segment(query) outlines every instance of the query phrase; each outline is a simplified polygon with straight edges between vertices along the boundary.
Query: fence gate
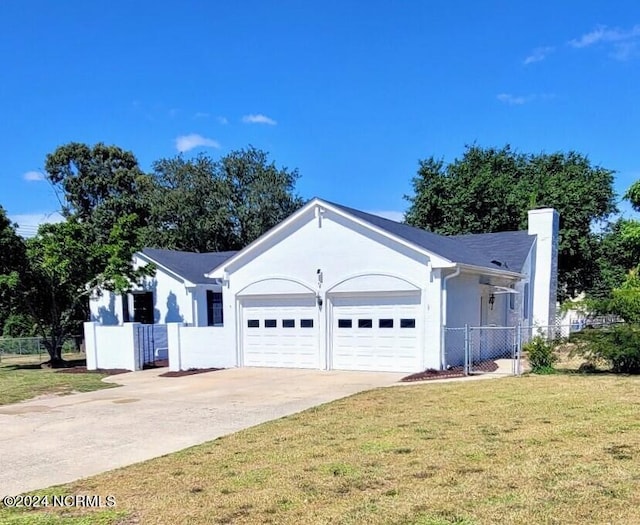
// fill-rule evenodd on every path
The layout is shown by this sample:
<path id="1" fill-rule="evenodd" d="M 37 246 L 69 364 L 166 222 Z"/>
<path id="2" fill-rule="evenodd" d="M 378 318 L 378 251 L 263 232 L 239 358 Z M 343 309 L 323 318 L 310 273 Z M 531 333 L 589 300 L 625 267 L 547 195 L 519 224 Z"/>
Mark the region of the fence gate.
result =
<path id="1" fill-rule="evenodd" d="M 518 327 L 504 327 L 483 326 L 479 327 L 468 327 L 466 350 L 467 373 L 471 374 L 486 373 L 499 373 L 511 375 L 520 375 L 520 364 L 521 344 L 520 331 Z"/>
<path id="2" fill-rule="evenodd" d="M 141 324 L 136 327 L 136 344 L 139 369 L 167 366 L 167 331 L 165 325 L 157 325 Z"/>
<path id="3" fill-rule="evenodd" d="M 443 365 L 448 369 L 464 371 L 465 375 L 485 373 L 499 373 L 518 376 L 521 372 L 521 351 L 523 339 L 523 333 L 520 327 L 504 327 L 484 326 L 474 327 L 467 326 L 456 328 L 444 328 L 445 353 Z"/>

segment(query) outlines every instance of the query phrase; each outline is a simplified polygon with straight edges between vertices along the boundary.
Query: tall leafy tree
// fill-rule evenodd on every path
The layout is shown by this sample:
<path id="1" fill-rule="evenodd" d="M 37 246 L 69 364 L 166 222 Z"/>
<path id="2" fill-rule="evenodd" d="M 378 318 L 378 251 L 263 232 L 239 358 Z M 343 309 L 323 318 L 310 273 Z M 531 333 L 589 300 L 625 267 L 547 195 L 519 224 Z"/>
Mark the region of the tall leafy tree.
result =
<path id="1" fill-rule="evenodd" d="M 148 178 L 140 168 L 137 160 L 133 153 L 122 149 L 117 146 L 100 143 L 92 146 L 81 143 L 72 142 L 61 146 L 46 157 L 45 168 L 48 179 L 59 192 L 62 202 L 64 216 L 73 215 L 82 222 L 89 221 L 96 222 L 103 221 L 109 226 L 114 223 L 116 218 L 126 213 L 143 212 L 139 195 Z"/>
<path id="2" fill-rule="evenodd" d="M 82 223 L 72 216 L 62 223 L 41 225 L 35 237 L 27 240 L 26 249 L 27 264 L 21 273 L 16 292 L 24 309 L 31 319 L 50 356 L 50 364 L 55 367 L 63 364 L 61 355 L 62 345 L 69 336 L 82 332 L 81 322 L 88 317 L 88 299 L 98 286 L 120 292 L 128 290 L 132 285 L 153 270 L 147 267 L 137 269 L 131 268 L 131 261 L 128 257 L 130 241 L 123 232 L 130 231 L 129 216 L 124 216 L 116 221 L 108 239 L 103 243 L 93 243 L 91 231 Z"/>
<path id="3" fill-rule="evenodd" d="M 606 298 L 610 296 L 612 290 L 621 286 L 625 280 L 629 271 L 637 266 L 640 262 L 640 239 L 636 239 L 635 231 L 636 221 L 628 219 L 620 218 L 599 233 L 599 240 L 597 248 L 596 270 L 594 279 L 594 283 L 589 295 L 595 298 Z"/>
<path id="4" fill-rule="evenodd" d="M 222 158 L 217 164 L 217 176 L 222 181 L 226 196 L 233 239 L 230 248 L 239 249 L 253 241 L 292 213 L 301 206 L 302 201 L 294 192 L 295 184 L 299 176 L 298 171 L 283 167 L 278 169 L 273 162 L 269 162 L 267 153 L 251 146 L 249 148 L 234 151 Z"/>
<path id="5" fill-rule="evenodd" d="M 134 155 L 117 147 L 98 144 L 93 147 L 78 143 L 71 143 L 59 147 L 47 156 L 45 166 L 48 178 L 60 197 L 65 223 L 41 225 L 36 236 L 26 242 L 25 263 L 14 288 L 15 295 L 35 326 L 49 352 L 52 366 L 61 365 L 61 345 L 70 334 L 79 330 L 79 325 L 87 316 L 88 297 L 97 286 L 119 292 L 127 291 L 143 274 L 152 272 L 154 268 L 136 269 L 132 267 L 132 255 L 140 246 L 140 230 L 147 222 L 147 212 L 142 197 L 150 180 L 139 167 Z"/>
<path id="6" fill-rule="evenodd" d="M 527 229 L 527 211 L 534 207 L 554 207 L 560 214 L 559 281 L 559 297 L 568 298 L 593 287 L 597 268 L 598 237 L 593 228 L 598 222 L 606 223 L 611 214 L 617 212 L 613 187 L 613 171 L 591 164 L 587 157 L 576 152 L 544 154 L 525 154 L 514 151 L 509 145 L 502 148 L 484 148 L 474 145 L 467 146 L 462 157 L 448 164 L 433 157 L 420 161 L 417 175 L 413 180 L 414 194 L 406 197 L 411 204 L 405 219 L 410 224 L 442 234 L 479 233 Z"/>
<path id="7" fill-rule="evenodd" d="M 292 213 L 302 204 L 301 200 L 295 193 L 295 184 L 299 176 L 297 170 L 290 170 L 285 167 L 278 168 L 270 161 L 267 152 L 251 147 L 234 151 L 217 160 L 203 155 L 190 159 L 179 156 L 168 159 L 161 159 L 153 164 L 153 183 L 145 196 L 150 216 L 149 224 L 144 233 L 145 244 L 158 247 L 201 252 L 241 249 Z"/>
<path id="8" fill-rule="evenodd" d="M 144 230 L 144 243 L 148 246 L 196 252 L 225 251 L 232 243 L 231 226 L 229 218 L 229 209 L 223 184 L 217 175 L 216 161 L 207 156 L 201 155 L 192 159 L 187 159 L 182 156 L 158 160 L 153 165 L 153 183 L 144 197 L 150 214 L 149 224 Z"/>
<path id="9" fill-rule="evenodd" d="M 134 270 L 130 266 L 132 254 L 141 247 L 140 230 L 147 225 L 149 212 L 143 197 L 151 184 L 151 178 L 142 171 L 134 154 L 116 146 L 99 143 L 93 146 L 73 142 L 59 147 L 46 157 L 45 168 L 48 179 L 56 190 L 61 200 L 63 216 L 73 222 L 76 228 L 81 228 L 83 241 L 87 247 L 87 255 L 84 265 L 91 276 L 100 276 L 102 285 L 112 288 L 125 289 L 127 273 Z"/>
<path id="10" fill-rule="evenodd" d="M 2 335 L 5 324 L 10 317 L 19 315 L 19 305 L 16 300 L 16 290 L 19 284 L 20 276 L 20 272 L 24 270 L 26 258 L 24 240 L 17 234 L 15 225 L 11 223 L 4 209 L 0 205 L 0 335 Z"/>

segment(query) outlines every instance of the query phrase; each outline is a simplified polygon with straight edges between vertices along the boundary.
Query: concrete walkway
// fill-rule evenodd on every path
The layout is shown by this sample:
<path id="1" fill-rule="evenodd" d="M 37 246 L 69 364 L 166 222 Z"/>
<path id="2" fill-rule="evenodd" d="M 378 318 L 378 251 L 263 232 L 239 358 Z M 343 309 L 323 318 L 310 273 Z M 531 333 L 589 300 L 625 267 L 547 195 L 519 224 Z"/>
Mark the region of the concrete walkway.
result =
<path id="1" fill-rule="evenodd" d="M 118 388 L 65 396 L 34 400 L 0 407 L 0 497 L 68 482 L 172 452 L 365 390 L 395 384 L 405 374 L 281 369 L 240 368 L 177 378 L 157 377 L 167 369 L 142 371 L 110 377 L 106 381 L 124 385 Z"/>

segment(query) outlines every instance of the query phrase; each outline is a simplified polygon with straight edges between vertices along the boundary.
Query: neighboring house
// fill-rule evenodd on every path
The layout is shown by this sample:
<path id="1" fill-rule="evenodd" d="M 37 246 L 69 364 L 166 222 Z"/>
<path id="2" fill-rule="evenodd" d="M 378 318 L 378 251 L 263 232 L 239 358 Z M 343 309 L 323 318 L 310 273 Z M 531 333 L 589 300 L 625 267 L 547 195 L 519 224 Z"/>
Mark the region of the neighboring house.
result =
<path id="1" fill-rule="evenodd" d="M 530 210 L 528 231 L 456 236 L 443 236 L 315 198 L 285 220 L 238 253 L 196 254 L 147 249 L 137 255 L 137 264 L 153 262 L 159 270 L 142 293 L 153 293 L 140 300 L 135 292 L 127 301 L 130 320 L 163 323 L 177 321 L 200 327 L 222 323 L 199 342 L 199 356 L 213 355 L 222 345 L 235 366 L 253 366 L 412 372 L 446 366 L 444 327 L 482 326 L 551 325 L 555 322 L 557 270 L 558 213 L 552 209 Z M 114 296 L 105 293 L 91 308 L 94 319 L 126 321 L 126 311 Z M 186 351 L 186 343 L 179 344 L 182 352 Z"/>

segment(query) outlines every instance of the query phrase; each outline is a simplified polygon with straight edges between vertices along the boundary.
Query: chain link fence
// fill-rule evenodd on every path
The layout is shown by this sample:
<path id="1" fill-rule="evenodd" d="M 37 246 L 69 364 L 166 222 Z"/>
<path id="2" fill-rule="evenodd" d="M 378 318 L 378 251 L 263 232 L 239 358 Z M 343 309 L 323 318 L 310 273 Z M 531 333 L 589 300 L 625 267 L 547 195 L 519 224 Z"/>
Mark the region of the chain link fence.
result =
<path id="1" fill-rule="evenodd" d="M 0 365 L 17 364 L 35 364 L 44 362 L 49 360 L 49 355 L 44 345 L 41 337 L 24 337 L 18 338 L 0 337 Z M 70 357 L 78 358 L 83 351 L 82 344 L 83 336 L 72 336 L 65 343 L 62 350 L 62 355 L 63 359 Z"/>
<path id="2" fill-rule="evenodd" d="M 585 329 L 600 328 L 616 324 L 608 319 L 586 323 L 558 324 L 546 326 L 470 326 L 450 328 L 444 328 L 444 366 L 448 369 L 455 369 L 461 367 L 466 375 L 489 373 L 512 375 L 520 375 L 523 371 L 523 346 L 534 337 L 540 336 L 549 341 L 563 341 L 573 333 Z"/>

